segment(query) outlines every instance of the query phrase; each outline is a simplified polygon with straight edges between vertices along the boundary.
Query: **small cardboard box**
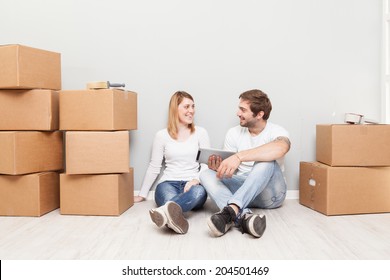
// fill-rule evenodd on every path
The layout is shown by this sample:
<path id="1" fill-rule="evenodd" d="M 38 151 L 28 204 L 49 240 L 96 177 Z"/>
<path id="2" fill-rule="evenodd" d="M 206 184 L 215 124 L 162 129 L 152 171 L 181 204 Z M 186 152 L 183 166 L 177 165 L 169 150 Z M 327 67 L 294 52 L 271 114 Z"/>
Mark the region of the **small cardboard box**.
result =
<path id="1" fill-rule="evenodd" d="M 133 170 L 132 168 L 126 173 L 117 174 L 83 175 L 76 175 L 60 174 L 60 214 L 83 215 L 92 215 L 115 216 L 120 215 L 128 209 L 134 204 L 134 179 Z"/>
<path id="2" fill-rule="evenodd" d="M 337 125 L 316 125 L 316 160 L 331 166 L 390 166 L 390 125 L 358 125 L 341 124 Z"/>
<path id="3" fill-rule="evenodd" d="M 63 170 L 63 133 L 59 131 L 50 132 L 28 131 L 0 131 L 0 174 L 19 175 L 23 174 L 47 171 Z"/>
<path id="4" fill-rule="evenodd" d="M 98 130 L 103 131 L 126 130 L 132 130 L 137 129 L 137 94 L 133 92 L 113 89 L 101 89 L 97 90 L 68 90 L 60 92 L 60 130 Z"/>
<path id="5" fill-rule="evenodd" d="M 59 96 L 58 92 L 50 90 L 0 90 L 0 130 L 34 130 L 45 131 L 58 130 L 59 126 Z"/>
<path id="6" fill-rule="evenodd" d="M 0 45 L 0 88 L 7 89 L 48 89 L 57 90 L 61 89 L 61 55 L 58 53 L 20 45 Z"/>
<path id="7" fill-rule="evenodd" d="M 25 175 L 16 176 L 10 175 L 0 175 L 0 216 L 34 216 L 38 217 L 58 208 L 60 207 L 59 188 L 59 173 L 55 172 L 45 172 L 43 173 L 36 173 Z"/>
<path id="8" fill-rule="evenodd" d="M 317 162 L 300 162 L 300 179 L 299 200 L 301 204 L 326 215 L 361 214 L 390 212 L 390 167 L 333 167 Z"/>
<path id="9" fill-rule="evenodd" d="M 128 172 L 130 161 L 129 157 L 130 153 L 129 144 L 129 131 L 116 131 L 112 132 L 102 131 L 65 131 L 65 139 L 66 167 L 65 172 L 68 174 L 94 174 L 119 173 Z"/>

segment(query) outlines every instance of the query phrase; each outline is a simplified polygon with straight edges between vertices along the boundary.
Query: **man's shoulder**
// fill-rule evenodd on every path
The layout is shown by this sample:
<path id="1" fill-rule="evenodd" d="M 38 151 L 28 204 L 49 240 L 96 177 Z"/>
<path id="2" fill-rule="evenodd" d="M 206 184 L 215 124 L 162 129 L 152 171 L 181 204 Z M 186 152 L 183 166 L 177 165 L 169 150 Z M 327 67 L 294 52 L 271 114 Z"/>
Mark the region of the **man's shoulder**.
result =
<path id="1" fill-rule="evenodd" d="M 227 133 L 230 134 L 241 134 L 246 133 L 248 132 L 248 128 L 240 126 L 241 125 L 236 125 L 238 126 L 231 127 L 228 131 Z"/>
<path id="2" fill-rule="evenodd" d="M 267 125 L 267 130 L 271 133 L 273 133 L 282 134 L 277 136 L 287 136 L 287 138 L 289 134 L 287 130 L 282 126 L 281 125 L 270 122 L 268 122 Z"/>

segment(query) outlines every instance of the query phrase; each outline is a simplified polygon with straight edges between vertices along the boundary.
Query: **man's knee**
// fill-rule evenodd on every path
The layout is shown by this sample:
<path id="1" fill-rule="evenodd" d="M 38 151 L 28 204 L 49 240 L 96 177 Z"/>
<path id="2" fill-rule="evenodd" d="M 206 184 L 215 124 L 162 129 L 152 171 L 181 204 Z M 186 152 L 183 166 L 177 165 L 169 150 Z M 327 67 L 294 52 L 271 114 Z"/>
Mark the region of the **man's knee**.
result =
<path id="1" fill-rule="evenodd" d="M 204 186 L 205 184 L 206 183 L 211 179 L 216 176 L 216 172 L 210 169 L 207 169 L 201 172 L 199 177 L 200 181 Z"/>

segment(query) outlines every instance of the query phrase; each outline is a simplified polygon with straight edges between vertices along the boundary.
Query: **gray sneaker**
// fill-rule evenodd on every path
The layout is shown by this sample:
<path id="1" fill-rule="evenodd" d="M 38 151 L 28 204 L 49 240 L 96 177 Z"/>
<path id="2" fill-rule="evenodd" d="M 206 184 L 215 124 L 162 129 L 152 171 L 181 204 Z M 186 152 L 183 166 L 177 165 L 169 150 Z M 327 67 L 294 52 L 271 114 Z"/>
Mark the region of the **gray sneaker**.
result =
<path id="1" fill-rule="evenodd" d="M 263 215 L 254 214 L 250 213 L 249 215 L 248 213 L 241 217 L 238 222 L 240 230 L 244 233 L 248 233 L 257 238 L 260 238 L 263 234 L 266 228 L 266 217 Z"/>
<path id="2" fill-rule="evenodd" d="M 232 226 L 236 217 L 235 211 L 229 206 L 225 206 L 222 210 L 212 215 L 208 220 L 208 225 L 211 231 L 215 236 L 219 237 L 225 234 Z"/>

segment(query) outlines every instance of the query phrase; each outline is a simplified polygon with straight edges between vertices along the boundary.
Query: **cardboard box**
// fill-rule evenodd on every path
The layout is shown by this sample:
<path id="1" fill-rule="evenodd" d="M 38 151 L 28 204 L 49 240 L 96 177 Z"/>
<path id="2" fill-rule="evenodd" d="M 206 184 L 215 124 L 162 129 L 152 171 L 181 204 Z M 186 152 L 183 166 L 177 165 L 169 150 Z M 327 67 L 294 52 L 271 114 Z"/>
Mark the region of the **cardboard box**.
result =
<path id="1" fill-rule="evenodd" d="M 68 90 L 60 92 L 60 130 L 98 130 L 102 131 L 129 130 L 137 129 L 137 94 L 133 92 L 113 89 L 100 89 L 98 90 Z"/>
<path id="2" fill-rule="evenodd" d="M 0 174 L 18 175 L 37 172 L 61 170 L 63 169 L 63 133 L 59 131 L 50 132 L 28 131 L 0 131 Z"/>
<path id="3" fill-rule="evenodd" d="M 60 207 L 59 188 L 59 173 L 55 172 L 44 172 L 18 176 L 6 175 L 0 175 L 0 216 L 34 216 L 38 217 L 58 208 Z"/>
<path id="4" fill-rule="evenodd" d="M 61 55 L 58 53 L 20 45 L 0 45 L 0 88 L 7 89 L 48 89 L 57 90 L 61 89 Z"/>
<path id="5" fill-rule="evenodd" d="M 357 214 L 390 212 L 390 167 L 333 167 L 317 162 L 300 162 L 300 180 L 299 199 L 300 203 L 312 209 L 327 215 Z"/>
<path id="6" fill-rule="evenodd" d="M 316 160 L 323 163 L 333 166 L 390 166 L 390 125 L 357 125 L 342 124 L 338 125 L 316 125 Z"/>
<path id="7" fill-rule="evenodd" d="M 102 216 L 120 215 L 128 209 L 134 204 L 134 179 L 133 170 L 132 168 L 126 173 L 119 174 L 89 175 L 74 175 L 60 174 L 60 210 L 61 214 L 81 215 L 104 215 Z"/>
<path id="8" fill-rule="evenodd" d="M 0 90 L 0 130 L 38 130 L 43 131 L 58 130 L 59 126 L 59 96 L 58 92 L 50 90 Z"/>
<path id="9" fill-rule="evenodd" d="M 129 131 L 117 131 L 113 132 L 101 131 L 66 131 L 65 133 L 66 173 L 69 174 L 94 174 L 117 173 L 121 173 L 128 172 L 130 161 L 129 157 L 130 153 L 129 148 Z"/>

